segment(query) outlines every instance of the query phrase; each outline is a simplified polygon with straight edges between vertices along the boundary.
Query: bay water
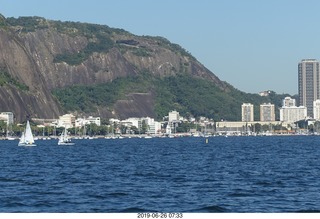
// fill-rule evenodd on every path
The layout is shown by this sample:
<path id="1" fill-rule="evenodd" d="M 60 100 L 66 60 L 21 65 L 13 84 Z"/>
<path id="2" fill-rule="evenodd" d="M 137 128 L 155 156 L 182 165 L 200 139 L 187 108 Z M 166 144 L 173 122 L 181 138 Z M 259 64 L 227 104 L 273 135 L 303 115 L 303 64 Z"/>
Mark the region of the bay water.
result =
<path id="1" fill-rule="evenodd" d="M 135 212 L 182 212 L 189 213 L 236 212 L 320 212 L 320 136 L 249 136 L 247 137 L 212 137 L 207 139 L 191 137 L 139 139 L 140 138 L 114 139 L 75 140 L 74 146 L 57 146 L 57 140 L 38 140 L 35 147 L 17 147 L 18 141 L 0 141 L 0 212 L 55 212 L 59 213 L 90 212 L 114 213 Z"/>

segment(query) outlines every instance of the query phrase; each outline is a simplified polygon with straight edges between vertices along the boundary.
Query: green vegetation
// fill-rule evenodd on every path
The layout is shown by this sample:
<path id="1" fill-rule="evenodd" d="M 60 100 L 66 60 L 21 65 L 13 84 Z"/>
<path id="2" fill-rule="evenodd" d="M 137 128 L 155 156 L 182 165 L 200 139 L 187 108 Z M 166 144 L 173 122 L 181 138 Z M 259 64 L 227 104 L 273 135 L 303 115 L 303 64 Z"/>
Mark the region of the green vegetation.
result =
<path id="1" fill-rule="evenodd" d="M 133 54 L 137 56 L 146 57 L 147 57 L 151 56 L 147 49 L 143 48 L 137 48 L 133 50 Z"/>
<path id="2" fill-rule="evenodd" d="M 187 51 L 184 48 L 177 44 L 171 43 L 170 41 L 163 37 L 157 36 L 158 37 L 148 36 L 143 36 L 147 39 L 157 40 L 156 41 L 158 45 L 158 46 L 163 47 L 169 49 L 174 52 L 193 59 L 195 58 Z"/>
<path id="3" fill-rule="evenodd" d="M 72 22 L 66 21 L 68 22 L 56 21 L 50 21 L 51 25 L 55 28 L 56 28 L 58 32 L 67 34 L 71 36 L 82 36 L 86 37 L 91 38 L 97 33 L 104 34 L 111 36 L 113 34 L 124 34 L 122 35 L 128 34 L 128 32 L 122 29 L 115 28 L 111 28 L 106 25 L 92 24 L 88 23 Z"/>
<path id="4" fill-rule="evenodd" d="M 48 24 L 46 20 L 46 19 L 40 17 L 34 16 L 32 17 L 26 17 L 12 18 L 14 17 L 8 18 L 6 19 L 7 23 L 12 26 L 20 26 L 22 27 L 21 32 L 25 32 L 23 33 L 29 32 L 33 32 L 37 29 L 41 29 L 48 28 Z"/>
<path id="5" fill-rule="evenodd" d="M 6 27 L 7 25 L 5 17 L 1 14 L 0 15 L 0 27 Z"/>
<path id="6" fill-rule="evenodd" d="M 116 45 L 112 39 L 113 34 L 127 34 L 129 33 L 121 29 L 111 28 L 106 25 L 90 24 L 86 23 L 74 22 L 70 22 L 52 21 L 51 24 L 54 28 L 56 28 L 58 32 L 67 34 L 73 37 L 76 36 L 82 36 L 87 38 L 88 42 L 85 48 L 77 53 L 69 53 L 59 54 L 54 58 L 54 62 L 58 63 L 59 62 L 65 62 L 71 65 L 79 65 L 89 57 L 94 51 L 99 53 L 103 52 L 107 53 L 107 52 Z"/>
<path id="7" fill-rule="evenodd" d="M 55 57 L 53 61 L 56 63 L 61 62 L 65 62 L 69 64 L 70 65 L 78 65 L 82 63 L 84 61 L 94 52 L 106 52 L 111 48 L 113 47 L 113 42 L 110 38 L 100 36 L 98 40 L 98 42 L 89 42 L 85 48 L 81 51 L 77 53 L 69 54 L 59 54 Z"/>
<path id="8" fill-rule="evenodd" d="M 203 116 L 217 120 L 239 120 L 241 117 L 241 104 L 244 102 L 249 102 L 256 104 L 266 101 L 258 95 L 244 93 L 237 90 L 230 86 L 228 91 L 223 91 L 213 83 L 209 81 L 191 76 L 187 74 L 179 74 L 181 75 L 166 77 L 160 82 L 162 86 L 157 86 L 157 90 L 156 109 L 157 113 L 161 115 L 168 112 L 170 110 L 175 109 L 185 116 L 191 115 L 196 117 Z"/>
<path id="9" fill-rule="evenodd" d="M 155 110 L 157 118 L 161 120 L 163 116 L 167 115 L 169 111 L 176 109 L 182 115 L 186 117 L 192 116 L 196 117 L 203 116 L 219 121 L 222 119 L 232 121 L 240 120 L 241 116 L 241 107 L 242 103 L 247 102 L 251 103 L 255 105 L 255 119 L 259 120 L 259 104 L 273 102 L 277 108 L 281 106 L 281 101 L 284 97 L 289 95 L 278 95 L 273 92 L 267 97 L 261 97 L 256 94 L 248 94 L 235 89 L 231 86 L 228 87 L 228 91 L 223 91 L 213 83 L 187 74 L 180 74 L 176 76 L 172 76 L 161 78 L 155 77 L 147 72 L 143 72 L 137 76 L 125 78 L 119 78 L 110 83 L 87 86 L 77 86 L 56 90 L 53 93 L 61 103 L 65 110 L 72 111 L 95 112 L 99 106 L 107 107 L 111 110 L 115 102 L 120 99 L 126 99 L 126 94 L 137 92 L 148 92 L 153 91 L 155 94 Z"/>
<path id="10" fill-rule="evenodd" d="M 78 65 L 85 61 L 94 52 L 107 52 L 116 45 L 113 39 L 115 35 L 130 36 L 134 36 L 123 29 L 111 28 L 106 25 L 91 24 L 87 23 L 73 22 L 51 21 L 40 17 L 34 16 L 32 17 L 25 17 L 13 18 L 13 17 L 5 19 L 4 17 L 0 19 L 0 26 L 8 24 L 12 26 L 20 27 L 19 32 L 26 33 L 35 31 L 38 29 L 54 28 L 60 33 L 66 34 L 72 37 L 77 37 L 81 36 L 87 38 L 88 44 L 81 51 L 74 53 L 64 53 L 56 55 L 53 60 L 55 63 L 64 62 L 70 65 Z M 152 56 L 148 48 L 124 46 L 120 44 L 125 44 L 135 46 L 136 41 L 128 39 L 129 40 L 118 40 L 118 48 L 122 53 L 130 49 L 135 56 L 147 57 Z M 181 47 L 180 45 L 172 43 L 168 40 L 162 37 L 154 37 L 146 36 L 143 38 L 155 40 L 159 46 L 169 49 L 174 52 L 194 59 L 191 54 Z"/>
<path id="11" fill-rule="evenodd" d="M 21 27 L 21 32 L 25 33 L 29 32 L 33 32 L 38 29 L 43 29 L 51 27 L 54 28 L 61 33 L 67 34 L 73 37 L 78 36 L 82 36 L 87 38 L 88 42 L 85 48 L 77 53 L 69 53 L 59 54 L 54 58 L 54 62 L 65 62 L 71 65 L 76 65 L 80 64 L 84 61 L 94 52 L 108 52 L 108 50 L 114 46 L 114 42 L 111 38 L 113 33 L 127 33 L 123 30 L 119 29 L 111 28 L 105 25 L 89 24 L 88 23 L 72 22 L 50 21 L 43 18 L 34 16 L 35 17 L 30 17 L 8 18 L 5 20 L 9 25 L 13 26 L 17 26 Z M 1 24 L 4 22 L 0 22 L 0 26 Z"/>
<path id="12" fill-rule="evenodd" d="M 53 93 L 58 99 L 66 111 L 73 111 L 94 112 L 98 106 L 106 106 L 111 108 L 116 101 L 120 99 L 124 99 L 126 94 L 132 92 L 147 92 L 148 87 L 147 82 L 142 80 L 142 75 L 138 77 L 119 78 L 110 83 L 86 86 L 79 86 L 81 85 L 60 89 L 54 90 Z"/>
<path id="13" fill-rule="evenodd" d="M 70 65 L 78 65 L 82 63 L 84 61 L 94 52 L 107 52 L 114 46 L 114 42 L 105 34 L 101 33 L 99 33 L 95 35 L 96 39 L 95 40 L 91 40 L 83 50 L 77 53 L 69 54 L 59 54 L 55 57 L 53 61 L 56 63 L 64 61 Z"/>
<path id="14" fill-rule="evenodd" d="M 22 27 L 22 32 L 32 32 L 38 29 L 43 29 L 47 28 L 52 27 L 61 33 L 67 34 L 71 36 L 76 36 L 80 35 L 91 38 L 95 33 L 103 33 L 107 34 L 120 33 L 125 34 L 129 33 L 122 29 L 111 28 L 106 25 L 91 24 L 87 23 L 73 22 L 68 22 L 56 21 L 48 20 L 44 18 L 36 16 L 24 16 L 17 18 L 12 17 L 6 18 L 0 15 L 9 25 L 14 26 L 18 26 Z"/>
<path id="15" fill-rule="evenodd" d="M 0 69 L 0 86 L 11 85 L 19 89 L 20 90 L 24 91 L 28 91 L 29 89 L 29 87 L 24 84 L 23 84 L 19 82 L 10 75 L 9 74 L 6 70 Z"/>

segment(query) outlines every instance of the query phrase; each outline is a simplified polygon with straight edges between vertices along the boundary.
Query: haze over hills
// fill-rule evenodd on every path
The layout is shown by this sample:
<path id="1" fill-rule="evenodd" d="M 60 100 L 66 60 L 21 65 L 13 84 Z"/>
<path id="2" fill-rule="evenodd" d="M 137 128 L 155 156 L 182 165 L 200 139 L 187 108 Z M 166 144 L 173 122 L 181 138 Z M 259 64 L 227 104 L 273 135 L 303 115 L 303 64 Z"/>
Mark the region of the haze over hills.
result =
<path id="1" fill-rule="evenodd" d="M 53 21 L 38 17 L 7 18 L 0 16 L 0 111 L 9 111 L 13 112 L 18 121 L 23 121 L 28 116 L 42 118 L 55 118 L 64 113 L 70 112 L 79 115 L 93 115 L 108 118 L 121 118 L 149 116 L 155 118 L 160 118 L 167 115 L 168 111 L 176 109 L 184 116 L 204 116 L 215 119 L 240 120 L 241 104 L 247 102 L 258 104 L 265 102 L 272 102 L 279 106 L 283 97 L 288 95 L 277 95 L 273 93 L 268 97 L 261 97 L 256 94 L 247 94 L 236 89 L 227 83 L 222 81 L 200 63 L 190 54 L 181 47 L 161 37 L 139 36 L 134 35 L 124 30 L 101 25 L 73 22 L 67 22 Z"/>

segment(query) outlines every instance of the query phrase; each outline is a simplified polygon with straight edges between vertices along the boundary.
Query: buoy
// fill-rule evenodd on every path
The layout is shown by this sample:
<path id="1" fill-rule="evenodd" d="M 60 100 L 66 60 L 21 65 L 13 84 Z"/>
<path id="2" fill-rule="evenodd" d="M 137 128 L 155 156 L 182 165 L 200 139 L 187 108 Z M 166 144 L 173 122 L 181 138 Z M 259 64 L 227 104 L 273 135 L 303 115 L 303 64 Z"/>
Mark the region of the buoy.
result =
<path id="1" fill-rule="evenodd" d="M 206 145 L 208 142 L 208 138 L 206 138 Z"/>

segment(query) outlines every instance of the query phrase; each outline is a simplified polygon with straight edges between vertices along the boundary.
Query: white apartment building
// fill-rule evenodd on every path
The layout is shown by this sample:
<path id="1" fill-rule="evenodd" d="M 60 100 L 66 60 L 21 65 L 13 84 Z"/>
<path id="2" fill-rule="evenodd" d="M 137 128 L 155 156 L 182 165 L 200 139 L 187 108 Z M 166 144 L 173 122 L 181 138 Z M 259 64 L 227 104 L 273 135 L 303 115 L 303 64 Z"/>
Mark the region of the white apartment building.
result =
<path id="1" fill-rule="evenodd" d="M 157 134 L 161 133 L 161 123 L 156 121 L 151 122 L 148 126 L 149 128 L 148 133 L 151 134 Z"/>
<path id="2" fill-rule="evenodd" d="M 141 122 L 144 121 L 145 121 L 145 122 L 148 127 L 148 129 L 147 133 L 150 134 L 157 134 L 161 132 L 161 123 L 154 120 L 154 118 L 146 117 L 145 118 L 141 118 Z"/>
<path id="3" fill-rule="evenodd" d="M 264 121 L 262 122 L 269 121 L 275 121 L 275 108 L 274 104 L 269 103 L 267 104 L 265 103 L 260 105 L 260 121 Z"/>
<path id="4" fill-rule="evenodd" d="M 115 124 L 113 123 L 119 124 L 121 121 L 118 119 L 110 118 L 109 121 L 110 124 Z"/>
<path id="5" fill-rule="evenodd" d="M 296 100 L 291 98 L 292 97 L 285 97 L 282 102 L 282 106 L 287 107 L 297 106 L 296 105 Z"/>
<path id="6" fill-rule="evenodd" d="M 242 121 L 245 122 L 249 122 L 254 121 L 254 108 L 253 104 L 247 103 L 243 103 L 242 106 Z"/>
<path id="7" fill-rule="evenodd" d="M 142 122 L 144 121 L 148 128 L 147 133 L 150 134 L 157 134 L 161 132 L 161 123 L 156 121 L 152 118 L 148 117 L 138 118 L 136 118 L 132 117 L 134 118 L 130 118 L 121 121 L 121 124 L 127 127 L 131 127 L 134 126 L 141 130 L 142 126 Z"/>
<path id="8" fill-rule="evenodd" d="M 7 123 L 7 125 L 13 124 L 14 120 L 14 116 L 12 112 L 1 112 L 0 115 L 0 120 L 2 120 Z"/>
<path id="9" fill-rule="evenodd" d="M 75 127 L 78 127 L 76 128 L 84 126 L 85 122 L 86 121 L 82 118 L 77 118 L 75 121 Z"/>
<path id="10" fill-rule="evenodd" d="M 100 117 L 96 117 L 90 116 L 89 117 L 85 119 L 85 124 L 96 124 L 97 126 L 101 126 L 101 121 Z"/>
<path id="11" fill-rule="evenodd" d="M 90 116 L 87 118 L 79 118 L 75 120 L 75 127 L 81 127 L 85 125 L 93 124 L 97 124 L 95 125 L 100 126 L 101 124 L 101 122 L 100 117 L 94 117 Z"/>
<path id="12" fill-rule="evenodd" d="M 316 120 L 320 120 L 320 99 L 316 99 L 318 100 L 313 101 L 313 111 L 314 119 Z"/>
<path id="13" fill-rule="evenodd" d="M 123 120 L 122 119 L 121 124 L 127 127 L 129 127 L 133 126 L 137 128 L 139 128 L 139 123 L 141 120 L 141 118 L 138 118 L 132 117 L 125 120 Z"/>
<path id="14" fill-rule="evenodd" d="M 75 116 L 71 114 L 64 114 L 66 115 L 59 116 L 58 124 L 57 125 L 58 127 L 62 127 L 71 128 L 75 126 Z"/>
<path id="15" fill-rule="evenodd" d="M 307 109 L 305 106 L 301 106 L 297 107 L 298 106 L 293 106 L 289 107 L 283 106 L 280 110 L 280 121 L 283 122 L 289 123 L 293 123 L 297 121 L 302 120 L 307 118 Z"/>
<path id="16" fill-rule="evenodd" d="M 179 116 L 179 112 L 178 112 L 174 110 L 174 111 L 169 112 L 168 119 L 168 123 L 170 126 L 171 130 L 175 130 L 176 128 L 177 127 L 178 127 L 179 122 L 181 119 L 180 114 Z"/>
<path id="17" fill-rule="evenodd" d="M 169 112 L 168 119 L 169 122 L 178 121 L 180 120 L 179 112 L 178 112 L 174 110 L 174 111 Z"/>

